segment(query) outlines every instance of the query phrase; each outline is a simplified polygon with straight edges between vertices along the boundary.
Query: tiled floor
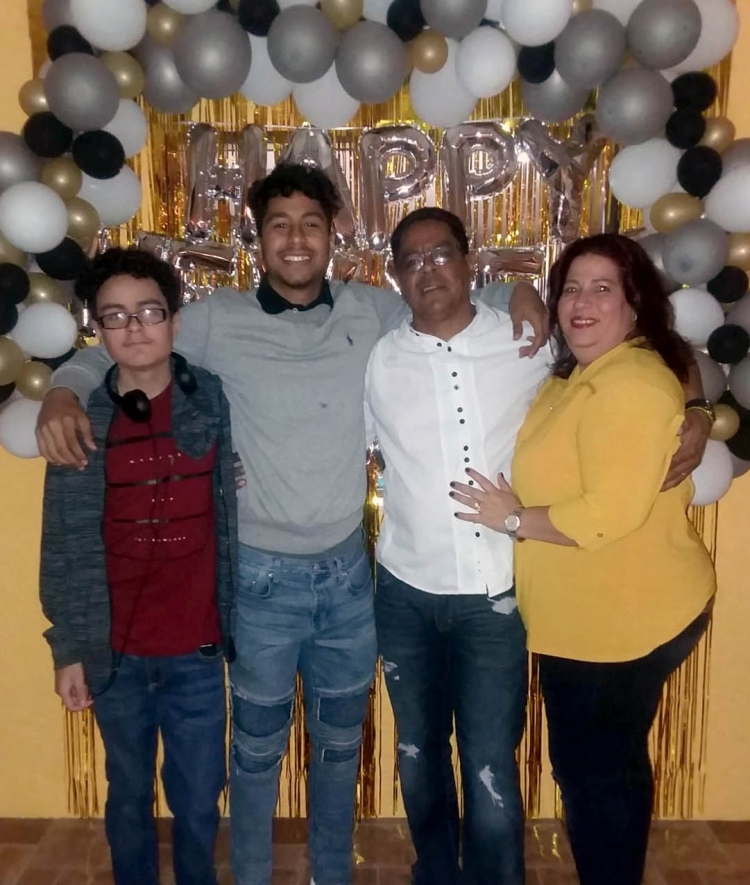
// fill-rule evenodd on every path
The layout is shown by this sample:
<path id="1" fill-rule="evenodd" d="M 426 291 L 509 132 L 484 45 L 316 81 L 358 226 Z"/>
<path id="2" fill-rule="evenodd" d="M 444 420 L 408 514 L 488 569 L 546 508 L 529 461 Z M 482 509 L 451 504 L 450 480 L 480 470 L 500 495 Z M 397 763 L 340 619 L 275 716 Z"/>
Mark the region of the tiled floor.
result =
<path id="1" fill-rule="evenodd" d="M 101 821 L 0 820 L 0 885 L 108 885 L 112 882 L 107 848 Z M 664 822 L 654 824 L 644 885 L 750 885 L 750 822 Z M 354 885 L 408 885 L 413 854 L 404 820 L 383 820 L 360 823 L 355 834 L 356 866 Z M 558 821 L 538 821 L 527 824 L 527 885 L 573 885 L 577 883 L 567 842 Z M 306 824 L 298 820 L 276 821 L 273 885 L 309 885 L 305 846 Z M 162 885 L 172 885 L 168 821 L 160 821 Z M 218 848 L 221 885 L 232 885 L 228 865 L 228 828 L 223 823 Z"/>

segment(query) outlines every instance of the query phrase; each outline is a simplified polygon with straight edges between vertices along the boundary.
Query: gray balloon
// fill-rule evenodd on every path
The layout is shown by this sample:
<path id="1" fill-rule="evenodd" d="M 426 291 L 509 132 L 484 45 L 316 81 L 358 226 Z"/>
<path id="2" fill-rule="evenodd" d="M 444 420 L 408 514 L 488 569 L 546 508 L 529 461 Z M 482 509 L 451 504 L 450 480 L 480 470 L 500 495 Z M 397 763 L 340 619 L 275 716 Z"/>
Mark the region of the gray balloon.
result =
<path id="1" fill-rule="evenodd" d="M 666 234 L 662 252 L 665 271 L 674 279 L 689 285 L 701 285 L 716 276 L 726 263 L 729 237 L 723 229 L 713 222 L 705 219 L 698 219 L 687 223 Z"/>
<path id="2" fill-rule="evenodd" d="M 95 130 L 104 128 L 114 117 L 119 107 L 120 95 L 117 83 L 112 73 L 99 59 L 85 53 L 68 53 L 53 62 L 44 81 L 44 92 L 51 112 L 63 123 L 74 130 Z"/>
<path id="3" fill-rule="evenodd" d="M 726 174 L 739 166 L 750 164 L 750 138 L 742 138 L 734 141 L 721 155 L 722 161 L 722 174 Z"/>
<path id="4" fill-rule="evenodd" d="M 554 71 L 546 80 L 538 84 L 522 81 L 522 97 L 529 115 L 545 122 L 554 123 L 565 121 L 582 109 L 589 95 L 589 90 L 575 87 L 567 83 L 558 72 Z"/>
<path id="5" fill-rule="evenodd" d="M 147 103 L 156 109 L 165 113 L 184 113 L 191 109 L 200 99 L 199 93 L 184 83 L 177 70 L 172 50 L 153 41 L 150 37 L 146 37 L 137 47 L 136 56 L 144 69 L 146 80 L 142 95 Z"/>
<path id="6" fill-rule="evenodd" d="M 342 38 L 336 57 L 336 74 L 345 91 L 360 102 L 373 103 L 385 101 L 394 95 L 402 85 L 409 68 L 406 46 L 389 27 L 373 21 L 362 21 L 346 32 Z"/>
<path id="7" fill-rule="evenodd" d="M 268 34 L 267 50 L 272 64 L 282 76 L 294 83 L 307 83 L 318 79 L 326 73 L 333 62 L 338 41 L 337 33 L 333 25 L 323 12 L 313 7 L 298 5 L 284 8 L 273 21 Z"/>
<path id="8" fill-rule="evenodd" d="M 49 32 L 62 25 L 73 25 L 73 19 L 70 6 L 70 0 L 44 0 L 41 11 L 42 19 L 47 32 Z"/>
<path id="9" fill-rule="evenodd" d="M 617 18 L 605 10 L 594 9 L 574 15 L 555 41 L 554 59 L 556 67 L 563 79 L 574 87 L 589 89 L 599 86 L 617 71 L 624 56 L 626 43 L 625 30 Z"/>
<path id="10" fill-rule="evenodd" d="M 23 182 L 37 180 L 41 167 L 41 161 L 26 145 L 21 136 L 7 131 L 0 131 L 0 193 L 13 185 Z"/>
<path id="11" fill-rule="evenodd" d="M 616 142 L 626 145 L 639 144 L 661 134 L 673 109 L 673 94 L 670 84 L 660 73 L 644 68 L 625 68 L 618 73 L 601 88 L 596 108 L 596 120 L 601 133 Z"/>
<path id="12" fill-rule="evenodd" d="M 427 24 L 444 36 L 460 40 L 478 27 L 484 16 L 487 6 L 487 0 L 421 0 L 420 5 L 422 14 Z"/>
<path id="13" fill-rule="evenodd" d="M 702 23 L 700 10 L 694 0 L 643 0 L 635 9 L 627 23 L 627 42 L 631 55 L 644 66 L 657 69 L 665 69 L 679 64 L 688 57 L 697 44 L 700 36 Z"/>
<path id="14" fill-rule="evenodd" d="M 186 24 L 174 43 L 174 54 L 177 71 L 184 82 L 203 97 L 211 99 L 224 98 L 237 91 L 247 78 L 251 62 L 251 48 L 248 36 L 234 17 L 227 13 L 212 9 L 203 13 L 189 16 Z"/>
<path id="15" fill-rule="evenodd" d="M 733 477 L 738 478 L 746 474 L 750 469 L 750 461 L 746 461 L 737 457 L 737 456 L 730 452 L 733 468 Z"/>
<path id="16" fill-rule="evenodd" d="M 714 361 L 711 357 L 701 351 L 694 351 L 694 358 L 699 370 L 702 387 L 706 398 L 713 402 L 717 401 L 727 388 L 727 377 L 719 364 Z"/>
<path id="17" fill-rule="evenodd" d="M 647 254 L 656 268 L 663 283 L 668 293 L 671 293 L 681 287 L 681 283 L 669 277 L 665 271 L 663 260 L 663 248 L 666 235 L 661 233 L 655 233 L 638 238 L 637 241 Z"/>

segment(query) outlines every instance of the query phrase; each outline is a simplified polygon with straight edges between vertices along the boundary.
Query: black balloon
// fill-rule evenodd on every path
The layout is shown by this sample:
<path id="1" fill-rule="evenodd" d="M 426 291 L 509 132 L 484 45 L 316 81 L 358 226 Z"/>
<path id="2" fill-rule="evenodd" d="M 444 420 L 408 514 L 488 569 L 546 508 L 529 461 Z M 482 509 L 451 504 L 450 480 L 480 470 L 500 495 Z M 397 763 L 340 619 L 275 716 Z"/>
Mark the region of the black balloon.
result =
<path id="1" fill-rule="evenodd" d="M 5 304 L 0 304 L 0 335 L 4 335 L 10 332 L 16 325 L 18 318 L 18 311 L 15 304 L 7 303 Z"/>
<path id="2" fill-rule="evenodd" d="M 538 84 L 543 82 L 551 76 L 555 69 L 554 52 L 555 45 L 553 41 L 539 46 L 522 46 L 518 54 L 517 63 L 518 72 L 521 78 L 530 83 Z"/>
<path id="3" fill-rule="evenodd" d="M 263 37 L 267 36 L 272 23 L 281 10 L 276 0 L 240 0 L 238 11 L 239 24 L 247 31 L 256 36 Z"/>
<path id="4" fill-rule="evenodd" d="M 17 304 L 23 301 L 28 294 L 30 286 L 29 278 L 25 271 L 16 265 L 9 263 L 0 263 L 0 310 L 5 305 Z"/>
<path id="5" fill-rule="evenodd" d="M 43 273 L 57 280 L 73 280 L 86 268 L 87 259 L 80 245 L 67 236 L 60 244 L 50 251 L 35 255 L 36 261 Z"/>
<path id="6" fill-rule="evenodd" d="M 219 11 L 228 12 L 226 13 L 234 14 L 234 10 L 229 0 L 219 0 L 215 8 Z"/>
<path id="7" fill-rule="evenodd" d="M 94 51 L 91 45 L 80 33 L 76 28 L 70 25 L 61 25 L 51 31 L 48 36 L 47 43 L 47 50 L 49 58 L 53 61 L 66 54 L 75 52 L 93 55 Z"/>
<path id="8" fill-rule="evenodd" d="M 692 108 L 702 112 L 711 106 L 717 97 L 717 85 L 711 76 L 702 72 L 689 72 L 678 77 L 671 84 L 676 108 Z"/>
<path id="9" fill-rule="evenodd" d="M 52 358 L 43 358 L 35 357 L 36 361 L 40 362 L 46 365 L 54 371 L 74 356 L 77 352 L 75 348 L 71 348 L 68 352 L 58 357 Z"/>
<path id="10" fill-rule="evenodd" d="M 743 327 L 730 323 L 719 327 L 712 332 L 707 341 L 708 354 L 716 363 L 735 364 L 739 362 L 747 355 L 750 348 L 750 335 Z"/>
<path id="11" fill-rule="evenodd" d="M 121 170 L 125 162 L 125 151 L 120 141 L 112 134 L 103 130 L 95 130 L 82 133 L 74 141 L 72 147 L 72 155 L 75 162 L 84 173 L 96 179 L 107 179 L 115 177 Z"/>
<path id="12" fill-rule="evenodd" d="M 5 385 L 0 386 L 0 404 L 6 401 L 14 391 L 16 386 L 15 383 L 10 383 Z"/>
<path id="13" fill-rule="evenodd" d="M 666 138 L 673 146 L 685 150 L 698 144 L 705 132 L 706 122 L 700 111 L 692 108 L 679 108 L 673 112 L 666 124 Z"/>
<path id="14" fill-rule="evenodd" d="M 426 23 L 421 11 L 419 0 L 393 0 L 387 11 L 387 24 L 403 42 L 409 42 L 417 37 L 425 27 Z"/>
<path id="15" fill-rule="evenodd" d="M 722 163 L 721 156 L 712 148 L 702 145 L 698 145 L 685 151 L 677 164 L 677 175 L 679 184 L 690 194 L 699 198 L 705 197 L 711 190 L 722 175 Z"/>
<path id="16" fill-rule="evenodd" d="M 735 266 L 727 265 L 712 279 L 707 284 L 707 289 L 719 302 L 727 304 L 738 300 L 748 291 L 748 277 L 745 271 Z"/>
<path id="17" fill-rule="evenodd" d="M 22 135 L 27 146 L 38 156 L 46 158 L 55 158 L 60 156 L 70 149 L 73 137 L 73 131 L 57 119 L 51 112 L 46 111 L 31 115 L 23 126 Z"/>

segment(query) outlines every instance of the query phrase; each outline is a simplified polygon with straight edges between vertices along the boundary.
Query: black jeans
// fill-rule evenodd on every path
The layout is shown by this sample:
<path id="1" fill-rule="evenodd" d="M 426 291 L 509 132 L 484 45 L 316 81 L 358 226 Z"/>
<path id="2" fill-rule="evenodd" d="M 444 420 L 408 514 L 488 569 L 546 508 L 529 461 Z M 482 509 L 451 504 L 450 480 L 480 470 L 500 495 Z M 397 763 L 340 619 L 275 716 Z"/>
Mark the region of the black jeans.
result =
<path id="1" fill-rule="evenodd" d="M 412 587 L 378 566 L 375 605 L 378 642 L 398 731 L 398 750 L 401 784 L 410 830 L 417 857 L 412 880 L 415 885 L 520 885 L 524 880 L 523 843 L 523 813 L 515 754 L 524 727 L 527 674 L 525 634 L 515 602 L 514 591 L 490 600 L 486 595 L 434 595 Z M 454 714 L 463 786 L 464 814 L 459 865 L 459 815 L 450 744 Z"/>
<path id="2" fill-rule="evenodd" d="M 666 678 L 685 660 L 704 632 L 711 614 L 703 613 L 678 635 L 643 658 L 619 663 L 593 663 L 540 655 L 540 676 L 548 721 L 550 756 L 555 780 L 560 786 L 569 837 L 581 885 L 640 885 L 643 877 L 653 801 L 653 775 L 648 752 L 648 738 Z"/>

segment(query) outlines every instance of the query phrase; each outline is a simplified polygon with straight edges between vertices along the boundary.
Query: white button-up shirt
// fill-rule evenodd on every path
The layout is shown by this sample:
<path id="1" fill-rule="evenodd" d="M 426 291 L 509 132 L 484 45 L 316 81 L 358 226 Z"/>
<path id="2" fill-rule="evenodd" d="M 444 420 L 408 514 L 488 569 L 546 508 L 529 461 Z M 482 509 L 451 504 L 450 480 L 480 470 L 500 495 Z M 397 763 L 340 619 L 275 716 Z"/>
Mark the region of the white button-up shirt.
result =
<path id="1" fill-rule="evenodd" d="M 455 518 L 454 512 L 467 509 L 449 497 L 450 481 L 468 481 L 464 469 L 470 466 L 494 481 L 501 471 L 510 482 L 510 467 L 516 435 L 539 386 L 548 373 L 550 353 L 545 347 L 532 359 L 518 357 L 520 342 L 513 340 L 510 316 L 478 302 L 474 320 L 448 342 L 413 330 L 408 320 L 378 341 L 370 357 L 366 378 L 365 407 L 370 436 L 378 440 L 385 462 L 384 519 L 377 547 L 377 560 L 399 579 L 421 590 L 441 594 L 500 594 L 512 587 L 513 576 L 513 543 L 507 535 Z"/>

